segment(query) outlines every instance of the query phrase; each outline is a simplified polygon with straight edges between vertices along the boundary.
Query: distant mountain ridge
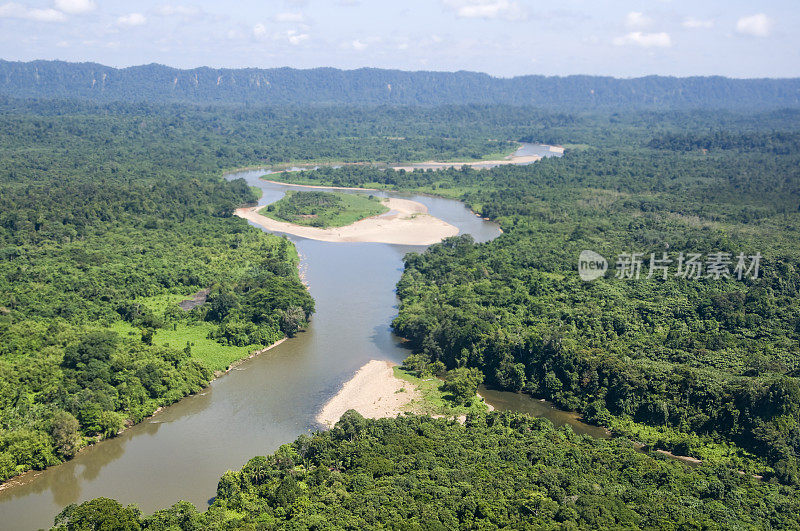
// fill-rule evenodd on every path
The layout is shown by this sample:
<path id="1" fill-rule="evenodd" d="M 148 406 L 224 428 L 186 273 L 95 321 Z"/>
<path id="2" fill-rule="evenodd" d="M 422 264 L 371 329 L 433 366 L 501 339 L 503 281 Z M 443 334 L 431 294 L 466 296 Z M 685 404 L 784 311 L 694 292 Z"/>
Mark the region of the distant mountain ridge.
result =
<path id="1" fill-rule="evenodd" d="M 568 110 L 615 109 L 688 109 L 700 107 L 737 110 L 770 109 L 800 106 L 800 78 L 782 79 L 735 79 L 720 77 L 690 77 L 684 78 L 653 76 L 631 79 L 594 76 L 549 77 L 536 75 L 511 78 L 497 78 L 481 73 L 384 70 L 372 68 L 345 70 L 322 68 L 303 70 L 288 68 L 260 69 L 214 69 L 205 67 L 185 70 L 154 64 L 119 69 L 94 63 L 72 63 L 57 61 L 11 62 L 0 59 L 0 94 L 17 98 L 88 99 L 98 101 L 258 104 L 345 104 L 386 105 L 495 104 L 528 105 Z"/>

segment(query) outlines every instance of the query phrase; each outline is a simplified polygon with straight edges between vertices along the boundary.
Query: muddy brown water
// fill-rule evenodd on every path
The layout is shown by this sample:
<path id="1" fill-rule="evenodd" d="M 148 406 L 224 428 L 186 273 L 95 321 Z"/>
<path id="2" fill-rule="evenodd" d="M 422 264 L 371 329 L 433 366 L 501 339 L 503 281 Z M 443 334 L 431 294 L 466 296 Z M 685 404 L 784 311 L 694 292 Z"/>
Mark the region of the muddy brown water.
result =
<path id="1" fill-rule="evenodd" d="M 292 237 L 301 256 L 304 276 L 316 301 L 317 311 L 308 330 L 258 357 L 246 361 L 199 393 L 184 399 L 114 438 L 85 449 L 74 460 L 41 472 L 30 473 L 0 492 L 0 530 L 27 530 L 52 526 L 54 516 L 66 505 L 101 496 L 114 498 L 125 504 L 137 504 L 146 514 L 186 499 L 202 510 L 214 495 L 219 477 L 227 470 L 240 468 L 250 457 L 270 453 L 299 435 L 319 429 L 314 419 L 319 410 L 360 367 L 371 359 L 401 362 L 409 353 L 389 328 L 398 309 L 394 288 L 402 272 L 402 257 L 408 252 L 425 250 L 421 247 L 368 243 L 330 243 Z M 426 204 L 431 214 L 453 224 L 479 241 L 489 241 L 501 234 L 497 225 L 479 218 L 457 201 L 412 194 L 380 194 L 408 198 Z M 290 186 L 271 184 L 257 178 L 264 173 L 251 171 L 233 174 L 264 190 L 260 205 L 278 200 Z M 487 400 L 502 410 L 510 398 L 488 392 Z M 555 423 L 569 422 L 577 432 L 585 425 L 577 420 L 552 416 Z"/>

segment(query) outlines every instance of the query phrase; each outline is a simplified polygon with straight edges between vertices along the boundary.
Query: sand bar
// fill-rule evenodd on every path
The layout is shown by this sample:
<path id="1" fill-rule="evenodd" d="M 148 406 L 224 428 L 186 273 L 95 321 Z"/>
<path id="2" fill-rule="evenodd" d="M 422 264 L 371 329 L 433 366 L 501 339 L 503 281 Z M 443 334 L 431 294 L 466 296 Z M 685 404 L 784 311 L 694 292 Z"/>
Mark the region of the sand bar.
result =
<path id="1" fill-rule="evenodd" d="M 386 361 L 372 360 L 360 368 L 351 380 L 345 383 L 342 388 L 323 408 L 316 418 L 319 423 L 329 427 L 333 426 L 347 410 L 354 409 L 366 418 L 381 418 L 394 417 L 400 414 L 409 403 L 419 398 L 418 392 L 410 382 L 395 377 L 393 368 L 396 364 Z"/>
<path id="2" fill-rule="evenodd" d="M 347 226 L 326 229 L 299 225 L 272 219 L 257 213 L 264 206 L 239 208 L 235 211 L 236 215 L 252 222 L 272 232 L 278 232 L 326 242 L 368 242 L 407 245 L 428 245 L 440 242 L 443 238 L 458 235 L 458 228 L 440 219 L 427 214 L 427 208 L 421 203 L 409 200 L 396 198 L 384 199 L 384 204 L 390 208 L 390 212 L 361 220 Z"/>
<path id="3" fill-rule="evenodd" d="M 502 165 L 524 165 L 539 161 L 543 157 L 536 155 L 530 155 L 526 156 L 512 156 L 508 158 L 500 160 L 490 160 L 467 162 L 441 162 L 431 161 L 415 164 L 396 166 L 392 166 L 391 169 L 398 170 L 413 171 L 417 169 L 429 169 L 436 170 L 452 168 L 460 168 L 464 166 L 471 167 L 478 169 L 486 169 Z"/>
<path id="4" fill-rule="evenodd" d="M 350 187 L 342 187 L 323 185 L 316 185 L 298 184 L 271 180 L 261 177 L 261 180 L 274 184 L 293 187 L 297 187 L 313 189 L 341 190 L 360 191 L 378 191 L 378 189 L 372 188 Z M 271 175 L 284 172 L 274 172 L 267 175 Z"/>

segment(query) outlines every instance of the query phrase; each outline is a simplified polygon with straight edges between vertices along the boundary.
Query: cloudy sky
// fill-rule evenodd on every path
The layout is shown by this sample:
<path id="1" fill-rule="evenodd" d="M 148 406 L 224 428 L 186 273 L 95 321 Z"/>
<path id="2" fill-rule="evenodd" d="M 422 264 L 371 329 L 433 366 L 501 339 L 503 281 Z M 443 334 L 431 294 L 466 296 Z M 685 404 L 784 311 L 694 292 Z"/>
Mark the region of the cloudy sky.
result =
<path id="1" fill-rule="evenodd" d="M 8 60 L 57 59 L 72 61 L 93 61 L 118 67 L 156 62 L 178 67 L 298 67 L 332 66 L 346 69 L 366 66 L 412 70 L 472 70 L 503 76 L 531 74 L 562 75 L 583 73 L 628 77 L 652 74 L 685 75 L 717 74 L 738 77 L 800 77 L 800 0 L 558 0 L 549 2 L 528 0 L 242 0 L 232 4 L 203 0 L 169 3 L 160 1 L 48 0 L 0 0 L 0 58 Z"/>

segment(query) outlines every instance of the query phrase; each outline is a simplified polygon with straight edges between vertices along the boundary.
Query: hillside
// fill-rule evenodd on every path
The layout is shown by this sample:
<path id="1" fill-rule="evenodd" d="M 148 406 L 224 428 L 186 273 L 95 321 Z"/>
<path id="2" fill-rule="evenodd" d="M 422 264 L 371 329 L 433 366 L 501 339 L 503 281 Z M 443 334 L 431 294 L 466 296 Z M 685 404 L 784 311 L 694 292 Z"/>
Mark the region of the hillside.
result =
<path id="1" fill-rule="evenodd" d="M 70 63 L 55 61 L 11 62 L 0 60 L 0 95 L 25 98 L 90 99 L 100 101 L 266 104 L 386 104 L 391 105 L 492 104 L 531 105 L 556 109 L 586 110 L 599 109 L 680 109 L 709 108 L 740 110 L 769 109 L 800 106 L 800 79 L 732 79 L 721 77 L 702 77 L 680 78 L 653 76 L 631 79 L 591 76 L 548 77 L 542 76 L 527 76 L 505 79 L 474 72 L 414 72 L 368 68 L 346 71 L 330 68 L 303 70 L 288 68 L 262 69 L 223 69 L 201 68 L 182 70 L 154 64 L 118 69 L 94 63 Z"/>

